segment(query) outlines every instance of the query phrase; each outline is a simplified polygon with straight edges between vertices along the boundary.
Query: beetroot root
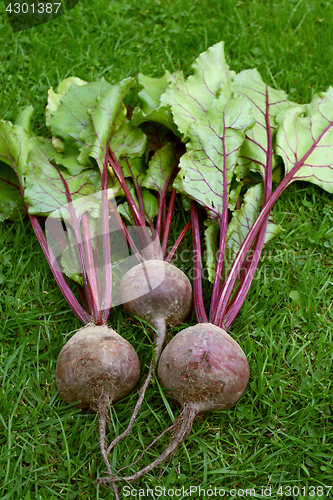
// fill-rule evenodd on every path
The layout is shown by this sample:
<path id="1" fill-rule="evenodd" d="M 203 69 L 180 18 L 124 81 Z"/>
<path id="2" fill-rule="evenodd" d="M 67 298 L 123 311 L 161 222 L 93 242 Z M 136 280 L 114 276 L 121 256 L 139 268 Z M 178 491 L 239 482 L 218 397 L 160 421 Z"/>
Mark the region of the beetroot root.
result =
<path id="1" fill-rule="evenodd" d="M 183 406 L 183 411 L 173 425 L 175 433 L 169 445 L 159 457 L 150 464 L 133 475 L 121 478 L 117 476 L 103 478 L 104 482 L 115 481 L 134 481 L 141 477 L 160 464 L 175 451 L 179 444 L 185 440 L 191 430 L 194 419 L 199 412 L 222 410 L 229 408 L 240 398 L 246 387 L 249 377 L 249 366 L 245 355 L 238 343 L 221 328 L 209 323 L 199 323 L 180 332 L 172 339 L 161 355 L 158 367 L 158 373 L 162 387 L 170 390 L 169 394 Z"/>
<path id="2" fill-rule="evenodd" d="M 199 412 L 227 409 L 239 399 L 245 390 L 249 376 L 249 366 L 245 355 L 237 342 L 227 333 L 222 329 L 212 324 L 203 323 L 184 329 L 173 338 L 164 350 L 161 356 L 158 368 L 158 374 L 162 386 L 170 390 L 169 395 L 177 399 L 182 406 L 191 406 Z"/>
<path id="3" fill-rule="evenodd" d="M 157 332 L 154 341 L 154 357 L 151 361 L 148 374 L 140 390 L 140 394 L 129 423 L 124 432 L 115 438 L 108 448 L 107 453 L 109 454 L 115 445 L 130 433 L 143 401 L 146 390 L 155 372 L 155 366 L 158 362 L 166 338 L 166 326 L 179 324 L 188 316 L 192 306 L 192 286 L 186 275 L 174 265 L 161 260 L 147 260 L 132 268 L 124 275 L 120 287 L 122 300 L 125 309 L 143 319 L 148 319 Z"/>
<path id="4" fill-rule="evenodd" d="M 145 319 L 149 318 L 150 323 L 157 328 L 157 323 L 162 320 L 168 325 L 173 325 L 180 324 L 187 316 L 191 310 L 192 302 L 192 289 L 190 281 L 184 273 L 174 265 L 161 260 L 149 260 L 141 263 L 133 268 L 124 275 L 121 284 L 121 294 L 125 309 L 141 318 Z"/>
<path id="5" fill-rule="evenodd" d="M 113 474 L 108 459 L 108 454 L 106 450 L 106 423 L 110 404 L 128 395 L 138 382 L 140 375 L 140 366 L 138 357 L 132 345 L 108 326 L 94 326 L 88 325 L 75 333 L 62 349 L 57 360 L 56 371 L 56 385 L 61 398 L 68 404 L 75 403 L 80 408 L 91 408 L 98 412 L 101 455 L 106 465 L 109 476 Z M 112 485 L 117 499 L 119 498 L 116 485 Z"/>
<path id="6" fill-rule="evenodd" d="M 80 408 L 97 407 L 102 397 L 106 396 L 113 402 L 117 401 L 130 393 L 137 383 L 140 375 L 140 364 L 134 348 L 123 338 L 107 326 L 88 326 L 81 329 L 68 341 L 59 354 L 56 367 L 56 385 L 61 398 L 69 404 L 81 401 L 76 405 Z"/>

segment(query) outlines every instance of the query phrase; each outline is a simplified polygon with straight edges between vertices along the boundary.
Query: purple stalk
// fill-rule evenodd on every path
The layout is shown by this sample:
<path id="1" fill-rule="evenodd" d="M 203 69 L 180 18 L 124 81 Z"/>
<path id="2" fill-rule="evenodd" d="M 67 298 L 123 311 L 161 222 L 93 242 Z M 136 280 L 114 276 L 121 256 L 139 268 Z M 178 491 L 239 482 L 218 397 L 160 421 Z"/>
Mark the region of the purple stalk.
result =
<path id="1" fill-rule="evenodd" d="M 119 163 L 113 152 L 109 149 L 109 159 L 114 172 L 126 196 L 126 198 L 129 204 L 135 220 L 136 225 L 141 226 L 145 226 L 145 221 L 140 212 L 133 197 L 130 192 L 125 180 L 124 176 Z"/>
<path id="2" fill-rule="evenodd" d="M 76 282 L 75 282 L 78 293 L 82 303 L 83 307 L 85 310 L 89 310 L 89 307 L 87 301 L 85 290 L 83 286 Z M 92 322 L 92 317 L 91 320 Z"/>
<path id="3" fill-rule="evenodd" d="M 121 236 L 127 241 L 133 253 L 140 262 L 143 262 L 144 260 L 136 246 L 126 226 L 120 217 L 117 211 L 110 201 L 108 203 L 111 210 L 111 216 L 113 220 L 120 224 L 119 229 L 123 229 L 120 231 Z M 125 234 L 123 236 L 122 230 Z"/>
<path id="4" fill-rule="evenodd" d="M 163 204 L 165 201 L 165 199 L 168 187 L 176 171 L 177 167 L 177 165 L 175 165 L 172 170 L 159 197 L 158 215 L 157 219 L 156 228 L 157 233 L 160 238 L 161 234 L 162 216 L 163 210 Z"/>
<path id="5" fill-rule="evenodd" d="M 238 290 L 222 321 L 221 324 L 227 331 L 238 314 L 243 304 L 254 277 L 254 275 L 258 265 L 264 243 L 269 216 L 267 216 L 256 238 L 253 249 L 253 255 L 251 260 L 247 264 Z M 272 135 L 269 120 L 269 106 L 268 89 L 266 86 L 266 107 L 265 118 L 267 134 L 267 151 L 266 155 L 267 159 L 266 163 L 264 179 L 263 178 L 264 184 L 263 207 L 266 204 L 272 193 L 272 164 L 273 152 Z M 221 319 L 223 315 L 223 311 L 221 311 Z"/>
<path id="6" fill-rule="evenodd" d="M 98 266 L 99 264 L 100 248 L 100 244 L 98 230 L 96 226 L 95 228 L 94 239 L 95 243 L 95 247 L 93 250 L 93 254 L 94 262 L 96 262 Z M 94 274 L 96 275 L 97 289 L 99 292 L 98 297 L 102 296 L 102 289 L 101 272 L 98 272 Z"/>
<path id="7" fill-rule="evenodd" d="M 52 273 L 62 293 L 68 304 L 78 318 L 82 323 L 86 324 L 92 321 L 92 317 L 86 312 L 76 298 L 66 281 L 60 269 L 52 251 L 48 244 L 45 236 L 38 220 L 36 216 L 29 214 L 29 207 L 25 202 L 24 203 L 29 219 L 45 256 L 50 267 Z M 24 190 L 21 184 L 20 179 L 17 173 L 14 161 L 12 159 L 12 166 L 18 178 L 20 192 L 24 202 L 24 200 Z"/>
<path id="8" fill-rule="evenodd" d="M 108 190 L 108 186 L 107 182 L 108 178 L 108 156 L 106 155 L 103 166 L 102 179 L 102 239 L 103 261 L 103 290 L 101 304 L 101 316 L 102 324 L 107 324 L 112 302 L 112 271 L 111 254 L 109 219 Z"/>
<path id="9" fill-rule="evenodd" d="M 222 276 L 225 251 L 226 238 L 227 220 L 225 220 L 225 213 L 223 210 L 223 215 L 218 217 L 219 228 L 220 234 L 219 249 L 215 275 L 211 301 L 209 316 L 209 320 L 211 321 L 215 311 L 216 303 L 221 285 L 221 280 Z"/>
<path id="10" fill-rule="evenodd" d="M 216 303 L 221 285 L 221 280 L 222 276 L 225 253 L 227 235 L 228 221 L 228 196 L 227 173 L 227 155 L 225 141 L 225 136 L 223 132 L 222 142 L 223 146 L 224 165 L 223 163 L 223 199 L 222 216 L 219 216 L 220 239 L 219 246 L 219 250 L 215 276 L 212 294 L 209 316 L 210 322 L 215 312 Z M 223 115 L 224 127 L 225 131 L 225 118 Z"/>
<path id="11" fill-rule="evenodd" d="M 170 263 L 176 251 L 184 237 L 188 230 L 191 226 L 191 220 L 187 222 L 187 223 L 181 232 L 171 250 L 166 258 L 164 259 L 165 261 Z"/>
<path id="12" fill-rule="evenodd" d="M 87 274 L 82 245 L 82 239 L 80 231 L 79 223 L 73 206 L 72 197 L 70 192 L 66 181 L 60 171 L 57 167 L 55 167 L 62 182 L 64 186 L 70 214 L 75 237 L 77 243 L 80 261 L 83 274 L 85 288 L 90 311 L 93 312 L 95 311 L 95 298 L 92 291 Z M 94 313 L 93 315 L 95 320 Z"/>
<path id="13" fill-rule="evenodd" d="M 132 176 L 133 181 L 135 186 L 136 192 L 138 197 L 139 205 L 140 212 L 142 217 L 145 218 L 145 213 L 144 209 L 143 202 L 142 192 L 138 182 L 133 174 L 133 172 L 129 164 L 129 162 L 126 158 L 126 162 Z"/>
<path id="14" fill-rule="evenodd" d="M 166 199 L 164 198 L 162 203 L 161 210 L 161 215 L 162 213 L 161 220 L 161 233 L 163 233 L 165 229 L 166 217 Z"/>
<path id="15" fill-rule="evenodd" d="M 51 270 L 61 291 L 67 302 L 77 317 L 85 324 L 86 324 L 92 321 L 92 317 L 84 310 L 77 300 L 67 283 L 59 267 L 51 249 L 49 247 L 47 243 L 46 238 L 39 223 L 37 218 L 33 215 L 28 214 L 31 223 L 37 238 L 40 244 Z M 29 207 L 26 204 L 27 212 Z"/>
<path id="16" fill-rule="evenodd" d="M 56 224 L 54 219 L 49 218 L 48 222 L 48 226 L 51 228 L 53 233 L 56 238 L 58 244 L 62 252 L 66 249 L 66 243 L 61 233 L 58 229 L 58 224 Z"/>
<path id="17" fill-rule="evenodd" d="M 167 216 L 164 230 L 163 234 L 162 247 L 162 253 L 163 257 L 165 257 L 167 244 L 168 239 L 170 230 L 171 222 L 173 211 L 176 194 L 176 189 L 173 189 L 172 192 L 169 204 Z"/>
<path id="18" fill-rule="evenodd" d="M 101 314 L 100 313 L 98 291 L 96 276 L 94 258 L 93 252 L 88 218 L 85 212 L 82 217 L 82 223 L 84 238 L 85 247 L 86 267 L 87 275 L 92 295 L 94 298 L 92 305 L 93 307 L 93 316 L 97 325 L 102 324 Z"/>
<path id="19" fill-rule="evenodd" d="M 114 172 L 123 189 L 130 207 L 132 213 L 134 217 L 136 225 L 140 227 L 146 227 L 145 217 L 141 215 L 141 214 L 133 197 L 130 192 L 125 180 L 121 167 L 116 157 L 112 151 L 109 146 L 109 153 L 108 158 L 110 162 Z M 152 245 L 152 240 L 150 236 L 146 230 L 141 234 L 142 238 L 142 242 L 143 246 L 148 246 L 148 247 Z M 150 258 L 156 258 L 156 254 L 152 254 Z"/>
<path id="20" fill-rule="evenodd" d="M 223 288 L 220 293 L 213 322 L 218 326 L 222 325 L 223 319 L 221 312 L 226 310 L 229 301 L 238 275 L 246 257 L 263 223 L 268 216 L 270 211 L 281 194 L 289 185 L 290 183 L 294 181 L 293 177 L 304 164 L 306 160 L 316 147 L 318 143 L 326 133 L 333 125 L 332 121 L 320 135 L 300 161 L 297 162 L 291 170 L 284 178 L 268 200 L 266 204 L 262 209 L 260 213 L 250 230 L 241 247 L 229 272 Z"/>
<path id="21" fill-rule="evenodd" d="M 198 215 L 197 206 L 195 201 L 191 200 L 191 213 L 192 229 L 193 239 L 194 263 L 193 291 L 194 304 L 196 316 L 199 323 L 207 323 L 208 321 L 204 306 L 202 290 L 202 281 L 201 258 L 201 252 L 200 233 Z"/>

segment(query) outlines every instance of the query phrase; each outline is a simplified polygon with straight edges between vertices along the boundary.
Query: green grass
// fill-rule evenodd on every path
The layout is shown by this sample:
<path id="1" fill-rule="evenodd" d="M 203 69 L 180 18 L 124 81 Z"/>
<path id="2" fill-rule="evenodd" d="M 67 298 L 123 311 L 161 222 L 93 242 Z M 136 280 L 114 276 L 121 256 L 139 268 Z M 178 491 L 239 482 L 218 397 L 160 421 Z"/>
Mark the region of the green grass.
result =
<path id="1" fill-rule="evenodd" d="M 256 498 L 261 498 L 261 488 L 272 486 L 272 498 L 287 498 L 288 487 L 305 487 L 305 495 L 293 493 L 289 498 L 323 498 L 315 488 L 332 484 L 333 468 L 332 381 L 333 260 L 333 197 L 314 186 L 298 183 L 288 188 L 273 210 L 276 222 L 282 223 L 285 231 L 265 249 L 258 272 L 245 303 L 230 331 L 249 357 L 251 380 L 242 399 L 228 411 L 203 415 L 197 420 L 187 441 L 161 469 L 153 471 L 134 486 L 137 492 L 158 486 L 173 488 L 200 486 L 225 489 L 227 498 L 231 489 L 256 488 Z M 43 112 L 49 87 L 71 74 L 90 81 L 102 76 L 112 82 L 141 71 L 152 76 L 179 69 L 189 72 L 191 62 L 199 53 L 220 40 L 225 40 L 227 60 L 235 71 L 257 66 L 266 82 L 289 92 L 290 98 L 299 102 L 308 102 L 314 93 L 325 90 L 333 81 L 333 7 L 331 2 L 318 0 L 276 1 L 146 1 L 81 1 L 69 14 L 45 25 L 12 35 L 2 2 L 0 8 L 0 99 L 1 119 L 12 119 L 27 103 L 35 106 L 35 129 L 43 135 Z M 93 482 L 105 469 L 99 453 L 96 415 L 68 407 L 58 399 L 54 379 L 55 361 L 68 333 L 81 327 L 58 290 L 28 221 L 0 225 L 0 499 L 36 500 L 114 498 L 105 487 L 95 487 Z M 112 464 L 118 468 L 133 462 L 152 438 L 168 426 L 180 410 L 172 403 L 167 406 L 155 383 L 150 388 L 131 437 L 117 447 Z M 111 324 L 137 349 L 143 371 L 149 362 L 151 351 L 148 333 L 118 308 L 112 313 Z M 124 429 L 137 396 L 136 392 L 114 406 L 110 427 L 110 436 Z M 166 445 L 167 437 L 141 460 L 147 465 Z M 142 498 L 168 498 L 155 493 Z M 197 493 L 192 498 L 205 498 Z M 180 263 L 187 269 L 189 262 Z"/>

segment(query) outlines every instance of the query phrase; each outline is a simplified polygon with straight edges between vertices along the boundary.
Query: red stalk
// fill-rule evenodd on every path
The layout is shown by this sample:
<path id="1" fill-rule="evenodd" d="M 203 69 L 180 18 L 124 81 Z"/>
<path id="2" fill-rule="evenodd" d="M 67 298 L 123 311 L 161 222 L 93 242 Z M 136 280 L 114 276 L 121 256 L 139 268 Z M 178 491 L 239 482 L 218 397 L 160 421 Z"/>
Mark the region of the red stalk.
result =
<path id="1" fill-rule="evenodd" d="M 120 223 L 119 229 L 121 228 L 120 234 L 121 234 L 128 243 L 133 253 L 140 262 L 143 262 L 144 259 L 143 259 L 132 238 L 128 231 L 127 227 L 126 226 L 120 217 L 117 211 L 110 201 L 108 203 L 111 210 L 111 216 L 119 225 Z M 122 232 L 122 231 L 124 232 L 124 236 Z"/>
<path id="2" fill-rule="evenodd" d="M 61 291 L 67 302 L 75 314 L 82 322 L 82 323 L 86 324 L 92 321 L 92 317 L 84 310 L 77 300 L 75 296 L 69 287 L 62 273 L 52 252 L 47 243 L 46 238 L 39 223 L 37 218 L 33 215 L 28 214 L 31 223 L 37 238 L 40 244 L 51 270 Z M 27 212 L 29 207 L 26 204 Z"/>
<path id="3" fill-rule="evenodd" d="M 142 192 L 139 184 L 135 178 L 135 176 L 134 176 L 128 160 L 126 158 L 126 162 L 132 176 L 132 180 L 133 180 L 138 198 L 139 203 L 139 207 L 142 218 L 145 219 L 145 213 L 144 209 L 143 202 Z"/>
<path id="4" fill-rule="evenodd" d="M 227 173 L 227 155 L 225 141 L 225 136 L 223 132 L 222 142 L 223 146 L 223 156 L 224 160 L 223 169 L 223 201 L 222 214 L 219 218 L 220 236 L 218 259 L 216 269 L 212 294 L 209 317 L 210 322 L 214 314 L 219 291 L 221 286 L 221 280 L 222 276 L 225 253 L 227 233 L 228 223 L 228 196 Z M 224 128 L 225 132 L 225 118 L 223 114 Z"/>
<path id="5" fill-rule="evenodd" d="M 84 284 L 86 292 L 90 312 L 93 312 L 95 309 L 94 303 L 94 299 L 88 278 L 84 259 L 84 255 L 82 245 L 82 239 L 80 231 L 79 223 L 73 206 L 72 197 L 68 187 L 67 183 L 64 178 L 59 169 L 55 166 L 59 176 L 64 186 L 67 200 L 68 204 L 68 209 L 70 213 L 72 224 L 78 248 L 79 256 L 84 280 Z"/>
<path id="6" fill-rule="evenodd" d="M 225 329 L 229 328 L 236 317 L 243 304 L 254 277 L 254 275 L 258 265 L 264 243 L 268 221 L 268 216 L 267 216 L 256 238 L 253 249 L 253 255 L 251 260 L 247 264 L 237 293 L 227 311 L 222 324 Z M 269 102 L 268 89 L 266 86 L 266 107 L 265 118 L 267 134 L 267 151 L 266 155 L 267 159 L 265 169 L 264 180 L 264 186 L 263 205 L 266 204 L 272 193 L 272 168 L 273 148 L 271 127 L 269 121 Z"/>
<path id="7" fill-rule="evenodd" d="M 162 254 L 164 258 L 165 256 L 168 238 L 170 230 L 171 222 L 173 211 L 176 194 L 176 189 L 173 189 L 172 192 L 169 204 L 167 216 L 164 230 L 163 234 L 162 247 Z"/>
<path id="8" fill-rule="evenodd" d="M 168 187 L 171 181 L 171 180 L 175 173 L 177 166 L 178 165 L 175 165 L 170 174 L 160 195 L 158 192 L 158 200 L 159 204 L 158 209 L 158 213 L 156 226 L 156 230 L 159 237 L 161 236 L 162 217 L 163 211 L 163 203 L 165 203 L 165 199 Z"/>
<path id="9" fill-rule="evenodd" d="M 86 312 L 76 298 L 66 281 L 60 269 L 53 253 L 47 242 L 47 241 L 39 222 L 36 216 L 29 214 L 29 207 L 24 200 L 24 190 L 21 184 L 20 179 L 17 173 L 14 161 L 12 159 L 12 167 L 16 174 L 18 179 L 20 192 L 30 221 L 45 256 L 50 267 L 52 273 L 64 297 L 76 316 L 85 324 L 86 324 L 92 321 L 91 315 Z"/>
<path id="10" fill-rule="evenodd" d="M 141 214 L 131 193 L 127 185 L 122 171 L 119 163 L 117 159 L 112 151 L 109 146 L 109 159 L 114 172 L 124 191 L 131 210 L 135 220 L 136 225 L 140 227 L 146 227 L 145 217 L 141 215 Z M 152 242 L 151 238 L 147 231 L 144 231 L 142 235 L 142 240 L 143 246 L 151 246 Z M 152 254 L 150 258 L 156 258 L 156 254 Z"/>
<path id="11" fill-rule="evenodd" d="M 332 121 L 320 135 L 300 161 L 297 162 L 291 170 L 284 178 L 268 200 L 266 204 L 262 209 L 258 217 L 254 223 L 243 243 L 233 263 L 223 287 L 220 292 L 213 323 L 219 326 L 223 323 L 223 313 L 226 309 L 229 301 L 238 275 L 249 251 L 261 227 L 273 206 L 283 191 L 288 187 L 290 183 L 294 181 L 293 177 L 304 164 L 306 160 L 316 147 L 318 143 L 326 133 L 333 125 Z"/>
<path id="12" fill-rule="evenodd" d="M 176 251 L 184 237 L 188 230 L 191 226 L 191 220 L 187 222 L 187 223 L 181 232 L 171 250 L 166 258 L 164 259 L 165 261 L 170 263 Z"/>
<path id="13" fill-rule="evenodd" d="M 112 302 L 112 263 L 110 239 L 109 216 L 108 191 L 108 186 L 107 182 L 108 178 L 108 155 L 106 155 L 103 166 L 102 177 L 102 240 L 103 262 L 103 290 L 101 304 L 101 316 L 102 324 L 106 324 L 109 316 Z"/>
<path id="14" fill-rule="evenodd" d="M 201 252 L 200 233 L 198 215 L 197 206 L 195 201 L 191 200 L 191 211 L 192 229 L 193 239 L 194 263 L 193 291 L 194 303 L 195 311 L 197 319 L 199 323 L 208 323 L 207 317 L 204 306 L 202 290 L 202 281 L 201 258 Z"/>
<path id="15" fill-rule="evenodd" d="M 84 238 L 85 248 L 86 266 L 86 270 L 92 295 L 94 299 L 92 303 L 93 311 L 93 316 L 95 319 L 96 324 L 100 325 L 102 322 L 100 311 L 99 302 L 97 282 L 96 278 L 95 267 L 90 231 L 88 218 L 85 212 L 82 217 L 82 223 Z"/>
<path id="16" fill-rule="evenodd" d="M 136 225 L 141 226 L 145 226 L 145 221 L 140 212 L 132 195 L 131 194 L 126 182 L 119 163 L 113 152 L 109 149 L 109 157 L 110 163 L 117 178 L 126 196 L 126 198 L 129 204 L 135 220 Z"/>

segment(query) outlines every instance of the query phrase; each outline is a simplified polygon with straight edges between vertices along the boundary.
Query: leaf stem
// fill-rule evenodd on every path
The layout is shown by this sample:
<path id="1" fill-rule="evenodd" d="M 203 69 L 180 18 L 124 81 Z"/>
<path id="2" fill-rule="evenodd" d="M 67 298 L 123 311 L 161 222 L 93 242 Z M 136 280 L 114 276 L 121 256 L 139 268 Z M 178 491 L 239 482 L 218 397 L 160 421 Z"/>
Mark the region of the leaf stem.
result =
<path id="1" fill-rule="evenodd" d="M 201 251 L 200 234 L 198 214 L 197 205 L 195 201 L 191 199 L 191 218 L 192 224 L 193 246 L 194 257 L 193 262 L 194 275 L 193 280 L 193 288 L 194 304 L 196 316 L 199 323 L 207 323 L 208 321 L 204 306 L 202 290 L 202 280 L 201 257 Z"/>
<path id="2" fill-rule="evenodd" d="M 78 318 L 85 324 L 86 324 L 92 321 L 92 316 L 87 313 L 79 303 L 66 281 L 59 267 L 51 249 L 49 247 L 44 234 L 37 218 L 33 215 L 28 214 L 31 223 L 37 238 L 40 244 L 51 270 L 62 293 L 68 304 Z M 29 207 L 26 205 L 27 211 Z"/>
<path id="3" fill-rule="evenodd" d="M 96 324 L 98 325 L 102 324 L 102 320 L 100 312 L 98 292 L 93 251 L 92 246 L 89 224 L 88 218 L 85 212 L 82 217 L 82 224 L 84 239 L 85 246 L 86 266 L 87 275 L 89 282 L 90 287 L 93 298 L 92 304 L 93 310 L 93 315 L 95 319 Z"/>
<path id="4" fill-rule="evenodd" d="M 108 192 L 108 155 L 106 155 L 104 161 L 102 175 L 102 240 L 103 262 L 103 289 L 101 305 L 101 314 L 102 324 L 107 324 L 112 302 L 112 260 L 110 238 L 109 215 Z"/>
<path id="5" fill-rule="evenodd" d="M 228 308 L 222 324 L 225 329 L 228 330 L 238 313 L 243 304 L 254 277 L 263 248 L 268 224 L 268 215 L 264 221 L 255 241 L 253 248 L 253 254 L 251 259 L 246 266 L 238 289 L 236 295 Z M 263 206 L 266 204 L 272 193 L 272 171 L 273 149 L 272 133 L 269 118 L 269 102 L 268 87 L 266 87 L 266 106 L 265 117 L 267 136 L 267 143 L 266 162 L 264 178 L 264 183 Z"/>
<path id="6" fill-rule="evenodd" d="M 176 189 L 173 189 L 169 203 L 168 211 L 165 225 L 163 234 L 162 247 L 162 249 L 161 247 L 163 257 L 165 257 L 167 244 L 168 239 L 170 230 L 171 222 L 174 206 L 176 194 Z"/>
<path id="7" fill-rule="evenodd" d="M 117 159 L 112 151 L 109 146 L 109 153 L 108 158 L 115 174 L 125 194 L 127 200 L 129 204 L 135 220 L 135 223 L 139 226 L 146 226 L 145 221 L 141 214 L 133 197 L 127 185 L 120 165 Z"/>
<path id="8" fill-rule="evenodd" d="M 176 251 L 184 237 L 187 232 L 191 226 L 191 220 L 187 222 L 187 223 L 181 232 L 171 250 L 166 258 L 164 259 L 165 261 L 170 263 Z"/>
<path id="9" fill-rule="evenodd" d="M 306 160 L 316 147 L 318 143 L 326 133 L 333 125 L 332 121 L 320 135 L 307 152 L 294 166 L 284 178 L 263 207 L 259 215 L 251 228 L 242 245 L 233 263 L 223 287 L 220 292 L 215 314 L 213 319 L 213 323 L 218 326 L 222 325 L 226 309 L 229 301 L 238 275 L 246 257 L 261 227 L 273 206 L 283 191 L 295 180 L 293 177 L 304 164 Z"/>

